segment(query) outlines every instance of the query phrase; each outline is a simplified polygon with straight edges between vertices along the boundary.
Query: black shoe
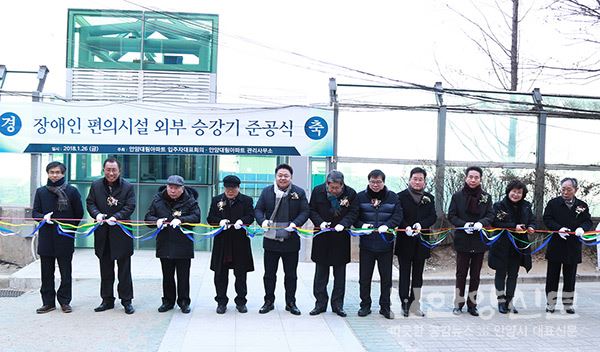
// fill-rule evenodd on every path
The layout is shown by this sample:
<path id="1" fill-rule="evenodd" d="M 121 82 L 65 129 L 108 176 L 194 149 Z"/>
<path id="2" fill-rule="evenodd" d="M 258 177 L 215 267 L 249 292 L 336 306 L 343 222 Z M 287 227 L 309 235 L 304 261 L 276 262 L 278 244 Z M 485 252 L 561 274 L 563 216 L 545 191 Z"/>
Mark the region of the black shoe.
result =
<path id="1" fill-rule="evenodd" d="M 504 314 L 506 314 L 510 311 L 507 308 L 506 303 L 504 302 L 500 302 L 502 303 L 498 303 L 498 309 L 499 313 Z"/>
<path id="2" fill-rule="evenodd" d="M 568 308 L 566 308 L 565 311 L 567 314 L 575 314 L 575 310 L 571 307 Z"/>
<path id="3" fill-rule="evenodd" d="M 56 309 L 57 308 L 53 305 L 44 305 L 37 309 L 36 308 L 36 313 L 38 314 L 42 314 L 47 313 Z"/>
<path id="4" fill-rule="evenodd" d="M 130 315 L 134 313 L 135 311 L 135 310 L 131 303 L 126 303 L 128 304 L 124 304 L 124 309 L 126 314 Z"/>
<path id="5" fill-rule="evenodd" d="M 548 313 L 554 313 L 555 311 L 555 310 L 554 306 L 551 306 L 547 305 L 545 311 Z"/>
<path id="6" fill-rule="evenodd" d="M 61 310 L 65 313 L 71 313 L 72 311 L 72 307 L 68 304 L 61 304 Z"/>
<path id="7" fill-rule="evenodd" d="M 191 312 L 191 309 L 189 305 L 187 304 L 185 304 L 180 307 L 182 313 L 187 314 Z"/>
<path id="8" fill-rule="evenodd" d="M 371 314 L 371 310 L 370 308 L 362 307 L 364 308 L 360 308 L 358 312 L 358 316 L 363 317 L 367 316 L 367 315 Z"/>
<path id="9" fill-rule="evenodd" d="M 273 310 L 274 309 L 274 305 L 273 303 L 269 301 L 265 301 L 265 302 L 259 311 L 259 314 L 265 314 Z"/>
<path id="10" fill-rule="evenodd" d="M 224 314 L 226 312 L 227 308 L 227 306 L 225 305 L 219 304 L 216 309 L 216 313 L 219 314 Z"/>
<path id="11" fill-rule="evenodd" d="M 347 315 L 347 314 L 344 310 L 343 308 L 336 308 L 332 310 L 334 311 L 333 312 L 337 314 L 338 316 L 342 317 L 346 317 Z"/>
<path id="12" fill-rule="evenodd" d="M 514 306 L 510 309 L 508 310 L 514 314 L 518 314 L 519 312 Z"/>
<path id="13" fill-rule="evenodd" d="M 286 304 L 285 310 L 290 312 L 291 314 L 296 315 L 301 315 L 301 312 L 297 307 L 295 303 L 290 303 L 292 304 Z"/>
<path id="14" fill-rule="evenodd" d="M 401 304 L 401 308 L 402 314 L 404 317 L 408 317 L 409 315 L 409 306 L 408 302 L 402 302 Z"/>
<path id="15" fill-rule="evenodd" d="M 114 307 L 114 303 L 112 303 L 102 302 L 99 306 L 94 309 L 95 312 L 102 312 L 107 310 L 115 308 Z"/>
<path id="16" fill-rule="evenodd" d="M 479 313 L 476 307 L 469 307 L 467 310 L 469 314 L 476 317 L 479 316 Z"/>
<path id="17" fill-rule="evenodd" d="M 394 313 L 388 308 L 381 308 L 379 312 L 379 314 L 383 315 L 386 319 L 394 319 Z"/>
<path id="18" fill-rule="evenodd" d="M 322 308 L 316 307 L 308 313 L 312 316 L 318 315 L 322 313 L 326 312 L 326 308 Z"/>
<path id="19" fill-rule="evenodd" d="M 462 308 L 455 307 L 454 309 L 453 307 L 452 313 L 455 315 L 461 315 L 462 313 Z"/>
<path id="20" fill-rule="evenodd" d="M 158 308 L 158 312 L 162 312 L 160 313 L 166 312 L 174 308 L 174 305 L 170 304 L 164 304 L 164 303 Z"/>
<path id="21" fill-rule="evenodd" d="M 239 313 L 247 313 L 248 311 L 248 310 L 245 304 L 241 304 L 243 305 L 236 305 L 236 308 Z"/>

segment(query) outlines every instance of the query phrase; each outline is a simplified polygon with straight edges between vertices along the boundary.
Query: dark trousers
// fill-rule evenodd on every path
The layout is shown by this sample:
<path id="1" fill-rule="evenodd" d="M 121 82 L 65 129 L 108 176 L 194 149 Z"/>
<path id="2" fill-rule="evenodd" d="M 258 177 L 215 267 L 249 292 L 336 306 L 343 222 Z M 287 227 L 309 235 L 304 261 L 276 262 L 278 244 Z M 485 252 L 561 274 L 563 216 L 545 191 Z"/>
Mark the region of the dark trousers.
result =
<path id="1" fill-rule="evenodd" d="M 496 270 L 495 274 L 494 281 L 499 303 L 506 301 L 510 301 L 514 296 L 515 291 L 517 283 L 518 274 L 520 266 L 520 258 L 507 258 L 508 263 L 506 267 Z"/>
<path id="2" fill-rule="evenodd" d="M 457 252 L 456 263 L 456 273 L 455 298 L 454 303 L 455 307 L 462 308 L 465 303 L 465 297 L 464 299 L 467 274 L 469 276 L 469 287 L 467 303 L 468 307 L 477 307 L 477 293 L 480 281 L 480 273 L 483 263 L 484 253 Z"/>
<path id="3" fill-rule="evenodd" d="M 215 271 L 214 280 L 216 291 L 215 301 L 220 305 L 227 305 L 229 300 L 227 294 L 229 271 L 227 268 L 223 268 L 219 271 Z M 236 296 L 234 300 L 235 304 L 239 306 L 247 304 L 246 294 L 247 296 L 247 271 L 244 269 L 240 269 L 234 268 L 233 271 L 235 278 L 235 286 Z"/>
<path id="4" fill-rule="evenodd" d="M 58 257 L 48 256 L 40 256 L 41 272 L 41 279 L 42 283 L 40 291 L 42 298 L 43 305 L 55 306 L 55 299 L 57 299 L 60 304 L 70 304 L 72 297 L 72 254 Z M 58 263 L 61 280 L 58 291 L 55 291 L 55 262 Z"/>
<path id="5" fill-rule="evenodd" d="M 113 289 L 115 278 L 114 266 L 115 262 L 111 257 L 108 245 L 104 250 L 103 255 L 100 259 L 100 269 L 101 281 L 100 294 L 103 302 L 110 303 L 114 303 L 115 299 Z M 133 296 L 133 289 L 131 271 L 131 256 L 125 256 L 115 260 L 118 267 L 118 281 L 117 290 L 119 298 L 123 305 L 131 303 Z"/>
<path id="6" fill-rule="evenodd" d="M 279 259 L 281 258 L 283 264 L 284 274 L 285 300 L 288 305 L 296 302 L 295 296 L 297 285 L 297 270 L 299 255 L 297 251 L 291 252 L 279 252 L 264 250 L 264 269 L 265 271 L 263 279 L 265 290 L 264 301 L 274 302 L 275 300 L 276 275 L 278 268 Z"/>
<path id="7" fill-rule="evenodd" d="M 190 291 L 190 286 L 189 279 L 190 275 L 191 259 L 187 258 L 181 259 L 168 259 L 160 258 L 163 277 L 162 283 L 163 289 L 162 303 L 174 306 L 176 301 L 180 307 L 190 305 L 191 302 L 189 293 Z M 175 273 L 177 273 L 177 285 L 175 281 Z"/>
<path id="8" fill-rule="evenodd" d="M 569 307 L 573 305 L 574 294 L 577 268 L 577 264 L 564 264 L 560 262 L 548 261 L 547 268 L 546 284 L 545 289 L 547 297 L 547 304 L 552 307 L 556 306 L 561 267 L 562 267 L 563 281 L 562 302 L 565 307 Z"/>
<path id="9" fill-rule="evenodd" d="M 313 287 L 313 293 L 316 299 L 315 307 L 325 309 L 327 306 L 329 298 L 327 291 L 327 287 L 329 280 L 330 267 L 333 267 L 333 271 L 334 281 L 331 299 L 331 306 L 333 310 L 339 309 L 343 308 L 345 289 L 346 264 L 329 265 L 316 263 L 315 273 Z"/>
<path id="10" fill-rule="evenodd" d="M 381 308 L 389 309 L 391 304 L 390 298 L 392 283 L 392 262 L 393 254 L 392 250 L 384 252 L 376 252 L 360 248 L 359 255 L 359 275 L 360 297 L 361 301 L 360 308 L 370 308 L 372 303 L 371 296 L 371 286 L 375 263 L 377 263 L 378 270 L 380 277 L 380 292 L 379 304 Z"/>
<path id="11" fill-rule="evenodd" d="M 425 262 L 425 258 L 405 258 L 398 256 L 399 268 L 399 294 L 401 302 L 408 303 L 409 305 L 414 301 L 416 296 L 418 302 L 420 296 L 420 292 L 423 282 L 423 273 Z"/>

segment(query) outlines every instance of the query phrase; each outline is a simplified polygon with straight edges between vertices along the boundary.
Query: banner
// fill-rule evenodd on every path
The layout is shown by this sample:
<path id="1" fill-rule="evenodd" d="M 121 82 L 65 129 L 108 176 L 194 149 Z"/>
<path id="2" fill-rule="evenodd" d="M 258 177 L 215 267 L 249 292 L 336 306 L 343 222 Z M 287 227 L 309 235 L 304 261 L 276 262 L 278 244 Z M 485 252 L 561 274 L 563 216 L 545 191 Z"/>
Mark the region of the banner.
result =
<path id="1" fill-rule="evenodd" d="M 63 103 L 0 103 L 0 152 L 25 153 L 93 153 L 116 154 L 212 154 L 333 156 L 333 111 L 325 109 L 297 106 L 267 108 L 263 107 L 236 106 L 219 104 L 184 106 L 177 106 L 154 103 Z"/>

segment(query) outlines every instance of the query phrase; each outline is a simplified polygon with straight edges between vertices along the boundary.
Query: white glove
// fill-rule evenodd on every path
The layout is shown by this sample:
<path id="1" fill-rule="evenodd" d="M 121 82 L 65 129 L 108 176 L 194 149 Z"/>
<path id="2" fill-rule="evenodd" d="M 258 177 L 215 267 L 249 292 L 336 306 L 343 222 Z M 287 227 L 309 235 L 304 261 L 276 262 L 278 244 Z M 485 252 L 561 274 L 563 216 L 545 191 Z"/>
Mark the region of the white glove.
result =
<path id="1" fill-rule="evenodd" d="M 340 224 L 338 224 L 334 227 L 335 231 L 340 232 L 342 232 L 344 230 L 344 226 Z"/>
<path id="2" fill-rule="evenodd" d="M 329 227 L 331 223 L 329 222 L 324 222 L 326 221 L 322 222 L 319 226 L 319 227 L 321 230 L 325 229 Z"/>
<path id="3" fill-rule="evenodd" d="M 229 227 L 227 226 L 230 222 L 230 220 L 226 219 L 222 219 L 221 221 L 220 219 L 219 226 L 222 227 Z"/>
<path id="4" fill-rule="evenodd" d="M 103 214 L 101 213 L 96 216 L 96 222 L 100 223 L 101 222 L 105 219 L 106 215 L 107 214 Z"/>
<path id="5" fill-rule="evenodd" d="M 473 223 L 471 222 L 467 222 L 463 227 L 465 232 L 468 234 L 472 234 L 473 232 Z"/>
<path id="6" fill-rule="evenodd" d="M 582 237 L 584 234 L 584 230 L 580 227 L 578 227 L 575 231 L 575 235 L 578 237 Z"/>
<path id="7" fill-rule="evenodd" d="M 478 222 L 477 222 L 473 224 L 473 229 L 476 231 L 480 231 L 483 227 L 482 223 Z"/>
<path id="8" fill-rule="evenodd" d="M 295 231 L 296 226 L 297 225 L 292 222 L 291 222 L 289 226 L 285 228 L 286 231 L 291 232 Z"/>
<path id="9" fill-rule="evenodd" d="M 412 237 L 414 235 L 413 230 L 410 226 L 407 226 L 405 229 L 405 234 L 408 236 Z"/>
<path id="10" fill-rule="evenodd" d="M 567 236 L 569 236 L 570 235 L 566 232 L 570 231 L 570 229 L 565 227 L 562 228 L 558 230 L 560 231 L 558 233 L 560 237 L 564 240 L 566 240 Z"/>
<path id="11" fill-rule="evenodd" d="M 44 220 L 49 224 L 53 224 L 53 221 L 51 221 L 51 217 L 53 214 L 53 212 L 50 212 L 48 213 L 43 216 L 43 220 Z"/>
<path id="12" fill-rule="evenodd" d="M 107 220 L 107 224 L 111 226 L 113 226 L 117 224 L 117 219 L 113 216 L 111 217 Z"/>
<path id="13" fill-rule="evenodd" d="M 263 221 L 261 226 L 263 229 L 267 229 L 271 223 L 271 221 L 267 219 Z"/>
<path id="14" fill-rule="evenodd" d="M 174 218 L 174 219 L 170 221 L 170 225 L 174 228 L 175 228 L 181 225 L 181 220 L 177 218 Z"/>
<path id="15" fill-rule="evenodd" d="M 363 223 L 362 228 L 373 228 L 374 226 L 373 224 L 365 223 Z"/>
<path id="16" fill-rule="evenodd" d="M 383 225 L 379 226 L 379 227 L 377 231 L 380 233 L 386 233 L 388 230 L 389 229 L 388 226 L 384 225 Z"/>
<path id="17" fill-rule="evenodd" d="M 237 230 L 241 229 L 243 225 L 244 225 L 242 220 L 240 219 L 239 219 L 234 223 L 233 227 Z"/>
<path id="18" fill-rule="evenodd" d="M 422 229 L 421 224 L 417 222 L 418 223 L 415 223 L 412 227 L 415 231 L 416 233 L 420 233 L 421 229 Z"/>
<path id="19" fill-rule="evenodd" d="M 159 218 L 158 220 L 157 218 L 156 225 L 159 229 L 160 228 L 162 227 L 164 223 L 167 219 L 168 218 Z"/>

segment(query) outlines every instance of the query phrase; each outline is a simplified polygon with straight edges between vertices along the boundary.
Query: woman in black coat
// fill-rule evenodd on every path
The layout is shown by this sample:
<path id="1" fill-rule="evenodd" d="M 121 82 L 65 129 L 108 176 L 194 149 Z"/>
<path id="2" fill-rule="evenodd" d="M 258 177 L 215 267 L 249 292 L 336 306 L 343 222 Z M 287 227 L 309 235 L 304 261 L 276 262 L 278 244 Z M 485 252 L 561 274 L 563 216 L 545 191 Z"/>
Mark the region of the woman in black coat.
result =
<path id="1" fill-rule="evenodd" d="M 435 208 L 434 196 L 424 190 L 427 172 L 422 168 L 418 167 L 411 170 L 408 188 L 397 195 L 403 211 L 404 217 L 399 227 L 405 229 L 405 233 L 399 233 L 396 238 L 395 253 L 398 257 L 399 267 L 399 294 L 403 316 L 408 317 L 410 311 L 419 316 L 425 316 L 420 307 L 420 293 L 423 281 L 423 272 L 426 259 L 430 257 L 430 250 L 420 242 L 418 234 L 422 228 L 427 229 L 432 227 L 437 219 Z"/>
<path id="2" fill-rule="evenodd" d="M 555 309 L 560 273 L 562 266 L 563 280 L 562 302 L 566 313 L 574 314 L 573 304 L 577 265 L 582 262 L 582 246 L 576 236 L 581 236 L 593 226 L 588 204 L 575 197 L 578 187 L 577 180 L 573 178 L 566 178 L 561 181 L 561 195 L 549 201 L 544 211 L 543 220 L 548 230 L 554 232 L 546 250 L 547 268 L 546 287 L 547 303 L 546 312 L 553 313 Z"/>
<path id="3" fill-rule="evenodd" d="M 532 266 L 530 250 L 527 246 L 529 242 L 527 234 L 535 233 L 535 221 L 530 202 L 526 201 L 527 189 L 525 184 L 518 180 L 513 180 L 506 187 L 505 197 L 500 201 L 494 204 L 494 212 L 495 216 L 492 226 L 507 229 L 514 229 L 518 231 L 526 231 L 526 233 L 511 232 L 504 234 L 494 243 L 490 249 L 488 260 L 489 267 L 496 270 L 494 282 L 497 294 L 499 312 L 505 314 L 512 310 L 513 313 L 518 313 L 517 309 L 512 305 L 512 301 L 516 287 L 519 269 L 522 265 L 528 272 Z M 509 236 L 513 236 L 515 245 L 520 249 L 515 248 Z"/>
<path id="4" fill-rule="evenodd" d="M 197 202 L 198 194 L 196 190 L 184 186 L 183 177 L 176 175 L 171 175 L 167 181 L 167 186 L 161 186 L 158 192 L 154 197 L 145 217 L 145 221 L 155 222 L 158 227 L 164 226 L 157 236 L 156 245 L 156 257 L 160 258 L 163 277 L 162 283 L 163 287 L 162 305 L 157 310 L 161 312 L 165 312 L 173 308 L 176 302 L 181 309 L 182 313 L 189 313 L 191 300 L 189 294 L 190 286 L 189 281 L 191 260 L 194 256 L 194 242 L 183 233 L 180 227 L 182 223 L 201 223 L 201 212 Z M 177 272 L 177 286 L 175 282 L 175 272 Z"/>
<path id="5" fill-rule="evenodd" d="M 214 238 L 210 268 L 214 273 L 214 280 L 216 292 L 217 313 L 221 314 L 225 313 L 228 300 L 227 293 L 229 269 L 232 269 L 235 277 L 235 284 L 236 296 L 234 300 L 237 310 L 241 313 L 247 313 L 246 303 L 247 287 L 246 281 L 248 272 L 254 271 L 250 239 L 242 225 L 248 226 L 254 222 L 254 211 L 252 198 L 239 192 L 240 179 L 232 174 L 223 178 L 225 193 L 213 197 L 207 219 L 208 223 L 214 225 L 218 224 L 227 228 Z"/>
<path id="6" fill-rule="evenodd" d="M 313 291 L 316 300 L 315 307 L 309 314 L 316 315 L 326 311 L 329 298 L 327 292 L 330 267 L 333 267 L 334 282 L 331 300 L 332 311 L 341 316 L 347 316 L 343 308 L 345 291 L 346 264 L 350 262 L 351 256 L 350 241 L 350 235 L 344 230 L 350 228 L 358 216 L 358 203 L 356 190 L 344 184 L 344 177 L 341 172 L 334 170 L 327 175 L 326 183 L 319 185 L 313 189 L 310 200 L 310 216 L 316 230 L 331 229 L 313 238 L 312 245 L 311 259 L 316 263 Z"/>

